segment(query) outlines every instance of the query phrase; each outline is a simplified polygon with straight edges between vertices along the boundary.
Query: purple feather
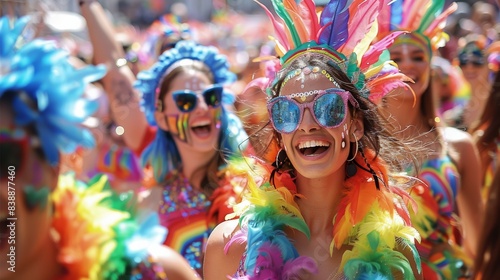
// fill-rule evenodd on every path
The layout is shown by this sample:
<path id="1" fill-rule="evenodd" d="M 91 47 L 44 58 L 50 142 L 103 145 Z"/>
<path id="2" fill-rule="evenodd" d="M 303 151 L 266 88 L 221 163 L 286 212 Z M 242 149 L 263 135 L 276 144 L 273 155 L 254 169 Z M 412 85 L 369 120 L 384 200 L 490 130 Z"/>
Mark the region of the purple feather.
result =
<path id="1" fill-rule="evenodd" d="M 292 260 L 286 262 L 283 268 L 282 273 L 282 279 L 298 279 L 299 275 L 305 272 L 309 273 L 314 274 L 318 273 L 318 269 L 316 263 L 311 257 L 302 256 Z"/>
<path id="2" fill-rule="evenodd" d="M 347 6 L 348 0 L 331 0 L 325 7 L 321 15 L 320 20 L 320 25 L 324 26 L 331 22 L 333 23 L 322 31 L 319 37 L 319 44 L 327 44 L 333 48 L 333 49 L 337 49 L 345 43 L 348 37 L 348 32 L 349 10 Z"/>
<path id="3" fill-rule="evenodd" d="M 247 242 L 247 232 L 242 229 L 235 234 L 225 246 L 224 249 L 225 253 L 227 254 L 228 251 L 230 246 L 234 243 L 237 243 L 242 244 L 246 242 Z"/>

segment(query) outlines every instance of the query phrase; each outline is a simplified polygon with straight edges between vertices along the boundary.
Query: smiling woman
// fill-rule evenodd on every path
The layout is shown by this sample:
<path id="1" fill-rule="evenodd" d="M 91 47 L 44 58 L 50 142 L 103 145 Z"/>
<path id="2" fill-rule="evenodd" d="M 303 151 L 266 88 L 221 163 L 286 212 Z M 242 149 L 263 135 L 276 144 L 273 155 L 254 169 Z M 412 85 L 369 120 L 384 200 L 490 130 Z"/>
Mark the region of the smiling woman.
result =
<path id="1" fill-rule="evenodd" d="M 416 5 L 414 1 L 399 0 L 392 3 L 393 8 L 386 11 L 387 18 L 380 18 L 379 35 L 386 35 L 392 32 L 405 32 L 403 36 L 398 37 L 389 49 L 391 58 L 397 63 L 400 70 L 415 82 L 410 84 L 414 94 L 395 92 L 386 96 L 380 107 L 385 115 L 390 116 L 393 132 L 401 139 L 413 139 L 418 146 L 427 147 L 428 151 L 415 153 L 418 160 L 417 169 L 408 168 L 409 173 L 423 180 L 429 187 L 413 193 L 421 211 L 411 217 L 423 240 L 417 246 L 423 262 L 423 276 L 427 279 L 457 279 L 469 273 L 477 247 L 482 220 L 483 207 L 480 195 L 481 181 L 480 161 L 470 135 L 462 130 L 446 126 L 437 114 L 435 103 L 436 96 L 431 85 L 431 58 L 447 37 L 442 28 L 447 16 L 456 9 L 456 3 L 445 9 L 445 0 L 430 0 L 420 1 L 421 5 Z"/>
<path id="2" fill-rule="evenodd" d="M 142 166 L 152 173 L 155 182 L 138 193 L 141 200 L 140 209 L 144 212 L 157 212 L 160 216 L 160 223 L 170 231 L 164 243 L 179 253 L 201 274 L 206 241 L 214 226 L 223 220 L 225 215 L 232 212 L 230 202 L 239 200 L 238 196 L 239 190 L 235 189 L 231 181 L 236 176 L 225 169 L 227 158 L 237 156 L 247 148 L 243 142 L 248 138 L 238 118 L 230 110 L 235 98 L 224 87 L 236 80 L 236 75 L 230 71 L 227 59 L 215 47 L 203 46 L 192 41 L 180 41 L 159 56 L 157 61 L 148 69 L 138 73 L 137 78 L 133 77 L 127 65 L 115 63 L 123 52 L 113 39 L 113 28 L 105 16 L 101 5 L 96 1 L 90 0 L 81 5 L 82 14 L 86 18 L 95 52 L 94 57 L 96 62 L 111 65 L 107 75 L 102 80 L 109 96 L 114 118 L 125 130 L 123 136 L 129 147 L 141 154 Z"/>
<path id="3" fill-rule="evenodd" d="M 410 149 L 390 134 L 373 101 L 381 98 L 394 87 L 409 87 L 403 82 L 405 78 L 388 58 L 386 48 L 393 42 L 391 37 L 368 49 L 369 44 L 376 34 L 364 32 L 373 28 L 371 19 L 377 16 L 384 1 L 362 1 L 356 4 L 349 1 L 330 1 L 324 9 L 318 22 L 315 6 L 313 0 L 295 1 L 272 0 L 276 13 L 285 21 L 283 26 L 267 11 L 276 29 L 277 52 L 281 66 L 274 80 L 267 88 L 270 125 L 258 133 L 271 135 L 272 140 L 261 157 L 235 162 L 231 166 L 243 174 L 247 174 L 245 200 L 234 207 L 240 221 L 230 221 L 220 224 L 211 235 L 208 242 L 204 268 L 205 279 L 293 279 L 420 279 L 420 261 L 414 242 L 420 236 L 411 225 L 406 204 L 412 201 L 404 188 L 415 183 L 411 178 L 396 176 L 395 171 L 407 163 L 396 154 L 411 155 Z"/>

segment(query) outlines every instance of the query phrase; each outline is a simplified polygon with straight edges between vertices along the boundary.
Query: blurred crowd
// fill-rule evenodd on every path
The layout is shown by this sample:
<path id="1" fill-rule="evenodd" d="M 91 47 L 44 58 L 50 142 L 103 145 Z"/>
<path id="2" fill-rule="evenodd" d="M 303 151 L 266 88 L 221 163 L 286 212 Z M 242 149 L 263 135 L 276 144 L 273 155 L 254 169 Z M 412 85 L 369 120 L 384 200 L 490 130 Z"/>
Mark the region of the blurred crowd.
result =
<path id="1" fill-rule="evenodd" d="M 211 231 L 232 213 L 231 207 L 241 201 L 241 172 L 227 164 L 235 156 L 261 155 L 276 168 L 279 163 L 292 164 L 281 159 L 278 147 L 288 132 L 282 132 L 272 123 L 281 136 L 263 139 L 263 132 L 272 126 L 267 103 L 273 97 L 269 85 L 279 71 L 280 47 L 271 35 L 276 30 L 261 6 L 272 9 L 274 1 L 145 1 L 65 1 L 60 5 L 55 1 L 30 1 L 0 0 L 0 18 L 5 18 L 2 32 L 15 32 L 14 19 L 29 18 L 17 39 L 0 42 L 0 64 L 14 56 L 6 48 L 21 49 L 21 45 L 41 38 L 67 53 L 69 65 L 51 71 L 65 70 L 76 74 L 58 77 L 70 80 L 77 76 L 83 78 L 82 96 L 96 104 L 94 111 L 81 119 L 81 127 L 95 138 L 94 148 L 73 144 L 80 135 L 85 143 L 83 132 L 68 131 L 68 140 L 58 137 L 58 129 L 48 130 L 51 134 L 33 133 L 40 143 L 34 151 L 47 154 L 48 150 L 61 155 L 53 166 L 49 157 L 39 157 L 41 174 L 25 180 L 37 180 L 52 185 L 55 179 L 42 176 L 51 172 L 61 176 L 60 183 L 75 184 L 75 193 L 79 192 L 77 181 L 88 182 L 87 194 L 95 191 L 94 186 L 110 196 L 99 207 L 114 204 L 111 215 L 133 217 L 156 225 L 144 236 L 166 246 L 157 251 L 148 249 L 142 256 L 157 256 L 156 261 L 127 263 L 122 270 L 141 279 L 178 279 L 198 279 L 203 276 L 204 250 Z M 443 10 L 456 4 L 442 27 L 446 35 L 434 43 L 430 62 L 429 88 L 420 93 L 416 86 L 410 89 L 417 100 L 430 91 L 434 107 L 431 114 L 422 106 L 423 129 L 412 131 L 414 119 L 404 120 L 406 99 L 381 98 L 381 108 L 401 106 L 398 111 L 387 110 L 384 117 L 401 120 L 394 135 L 417 141 L 424 149 L 414 154 L 417 167 L 404 170 L 424 181 L 455 181 L 447 177 L 450 172 L 460 178 L 472 178 L 471 172 L 478 175 L 468 181 L 463 180 L 459 191 L 450 183 L 459 206 L 450 211 L 453 244 L 463 247 L 464 263 L 455 265 L 464 273 L 449 279 L 486 279 L 480 275 L 500 275 L 487 269 L 490 260 L 500 260 L 500 250 L 490 234 L 500 228 L 498 213 L 483 230 L 482 216 L 474 224 L 473 203 L 488 215 L 497 210 L 500 187 L 500 97 L 500 3 L 490 1 L 444 1 Z M 426 58 L 420 54 L 410 54 L 413 66 L 407 66 L 405 55 L 392 52 L 391 58 L 408 79 L 403 83 L 418 85 L 423 79 L 416 65 Z M 28 72 L 16 72 L 16 79 L 0 80 L 0 97 L 9 102 L 17 100 L 13 91 L 28 91 L 32 89 L 20 78 Z M 439 179 L 432 179 L 424 162 L 437 154 L 446 156 L 455 167 L 441 169 Z M 73 207 L 60 202 L 64 196 L 53 187 L 44 194 L 54 193 L 54 213 Z M 116 233 L 116 239 L 132 240 L 132 229 L 145 229 L 126 218 L 112 226 L 125 228 L 124 221 L 129 221 L 127 238 Z M 131 215 L 120 195 L 129 194 L 139 210 Z M 8 119 L 0 132 L 29 119 L 16 116 Z M 0 65 L 0 78 L 19 70 L 10 67 L 18 61 Z M 45 223 L 69 224 L 72 218 L 53 215 L 54 220 Z M 37 91 L 35 104 L 25 105 L 31 108 L 44 105 L 44 97 Z M 71 122 L 81 117 L 65 112 L 56 116 Z M 132 248 L 115 245 L 108 258 Z M 40 207 L 35 194 L 33 200 L 26 199 L 26 209 Z M 314 1 L 318 16 L 329 1 Z M 207 109 L 207 115 L 192 121 L 200 106 Z M 69 269 L 68 279 L 79 279 L 81 271 Z M 81 228 L 73 224 L 57 233 L 76 232 Z M 477 241 L 471 244 L 464 237 L 465 227 Z M 351 160 L 357 161 L 358 139 L 354 136 L 349 143 L 356 143 L 356 152 Z M 279 177 L 286 184 L 283 173 L 273 171 L 269 178 Z M 146 217 L 149 212 L 159 214 L 154 223 Z M 54 134 L 54 147 L 46 148 L 44 143 L 51 139 Z M 12 279 L 38 279 L 30 273 L 20 277 Z M 179 267 L 164 265 L 163 256 Z M 14 165 L 2 162 L 2 173 Z M 476 191 L 478 199 L 473 202 L 469 191 Z M 98 185 L 104 173 L 109 183 Z M 423 279 L 447 279 L 444 273 L 435 278 L 427 277 Z M 166 99 L 165 89 L 172 93 L 173 99 Z M 17 110 L 18 102 L 4 107 Z M 68 239 L 69 248 L 80 241 Z M 67 263 L 76 258 L 68 251 Z M 0 235 L 3 243 L 8 233 L 2 231 Z M 298 200 L 302 195 L 292 192 L 291 196 Z M 19 230 L 34 230 L 28 224 Z M 87 215 L 98 221 L 100 214 Z M 476 188 L 463 187 L 472 181 Z M 32 60 L 22 65 L 45 62 Z M 14 81 L 23 86 L 15 87 L 8 81 Z M 460 131 L 440 129 L 440 125 Z M 18 154 L 10 154 L 9 160 L 15 159 Z M 426 239 L 436 237 L 420 233 Z M 4 275 L 1 271 L 0 279 L 11 279 Z M 243 264 L 246 252 L 238 261 Z M 110 232 L 102 228 L 102 236 Z M 47 210 L 38 217 L 47 217 Z M 472 144 L 466 150 L 464 142 Z M 464 157 L 470 152 L 474 158 Z M 50 76 L 39 75 L 50 81 Z M 429 270 L 440 270 L 430 265 Z M 215 140 L 206 140 L 216 134 Z M 185 64 L 186 59 L 196 61 Z"/>

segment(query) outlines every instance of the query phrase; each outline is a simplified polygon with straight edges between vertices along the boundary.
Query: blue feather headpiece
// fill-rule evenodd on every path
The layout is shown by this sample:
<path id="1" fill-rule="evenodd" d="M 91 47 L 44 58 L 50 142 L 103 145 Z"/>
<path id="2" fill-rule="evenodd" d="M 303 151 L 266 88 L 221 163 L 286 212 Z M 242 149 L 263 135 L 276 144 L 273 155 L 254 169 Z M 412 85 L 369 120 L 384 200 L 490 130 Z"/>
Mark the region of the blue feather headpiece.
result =
<path id="1" fill-rule="evenodd" d="M 145 114 L 148 121 L 151 125 L 156 125 L 154 114 L 156 107 L 156 101 L 158 97 L 158 89 L 161 80 L 169 68 L 177 62 L 184 59 L 189 59 L 203 62 L 211 71 L 214 77 L 214 83 L 219 84 L 227 84 L 236 80 L 236 75 L 229 71 L 229 65 L 226 57 L 220 54 L 215 47 L 203 46 L 191 41 L 180 41 L 174 48 L 165 52 L 159 57 L 157 62 L 148 70 L 143 71 L 138 74 L 137 80 L 134 86 L 142 93 L 141 107 Z M 228 103 L 234 102 L 229 93 L 225 92 L 223 102 Z"/>
<path id="2" fill-rule="evenodd" d="M 151 125 L 156 125 L 154 114 L 159 93 L 160 84 L 163 77 L 178 66 L 178 62 L 188 59 L 199 61 L 205 64 L 210 70 L 213 76 L 214 83 L 223 85 L 236 81 L 236 75 L 229 70 L 229 64 L 225 56 L 221 55 L 215 47 L 207 46 L 203 46 L 191 41 L 180 41 L 175 47 L 163 53 L 155 64 L 148 70 L 139 73 L 135 86 L 142 94 L 141 107 L 145 114 L 148 121 Z M 153 141 L 143 152 L 141 156 L 141 162 L 143 166 L 152 166 L 154 177 L 157 182 L 162 182 L 170 172 L 177 170 L 182 166 L 180 155 L 171 134 L 158 128 L 156 133 L 156 137 Z M 221 122 L 221 134 L 219 140 L 219 148 L 226 157 L 240 152 L 240 144 L 244 142 L 248 137 L 240 121 L 237 116 L 230 112 L 225 110 L 223 105 L 220 118 Z M 230 105 L 234 104 L 234 97 L 231 93 L 224 91 L 222 101 L 223 104 Z M 242 150 L 246 149 L 246 145 L 242 145 Z"/>
<path id="3" fill-rule="evenodd" d="M 9 18 L 3 16 L 0 20 L 0 99 L 7 92 L 15 92 L 12 105 L 15 116 L 15 124 L 21 126 L 34 125 L 45 156 L 50 164 L 55 165 L 59 162 L 59 152 L 71 153 L 79 146 L 91 147 L 95 144 L 91 132 L 78 125 L 97 109 L 97 104 L 82 98 L 86 85 L 90 82 L 100 79 L 105 75 L 106 69 L 102 66 L 89 66 L 77 70 L 68 62 L 69 54 L 57 48 L 50 42 L 37 39 L 17 48 L 16 44 L 29 21 L 29 17 L 24 17 L 17 20 L 11 25 Z"/>

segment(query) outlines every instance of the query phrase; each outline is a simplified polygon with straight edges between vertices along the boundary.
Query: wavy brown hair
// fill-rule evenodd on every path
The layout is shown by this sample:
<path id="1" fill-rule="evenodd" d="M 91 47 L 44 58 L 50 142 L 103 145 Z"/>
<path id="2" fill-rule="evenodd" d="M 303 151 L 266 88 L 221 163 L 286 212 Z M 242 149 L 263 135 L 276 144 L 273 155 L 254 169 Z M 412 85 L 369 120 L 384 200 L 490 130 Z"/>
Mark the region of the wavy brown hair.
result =
<path id="1" fill-rule="evenodd" d="M 359 104 L 359 108 L 349 107 L 351 114 L 362 119 L 364 127 L 364 137 L 359 140 L 361 146 L 374 150 L 377 156 L 381 156 L 383 160 L 387 162 L 393 171 L 402 171 L 410 165 L 414 165 L 415 161 L 411 148 L 392 134 L 389 128 L 389 123 L 381 114 L 377 105 L 360 94 L 358 90 L 343 71 L 327 56 L 321 54 L 311 53 L 305 53 L 294 60 L 284 68 L 277 73 L 277 78 L 270 90 L 273 94 L 272 98 L 279 96 L 287 74 L 298 69 L 302 69 L 309 66 L 312 67 L 316 66 L 325 71 L 332 76 L 342 89 L 349 91 Z M 251 137 L 259 138 L 251 143 L 261 143 L 255 147 L 258 154 L 268 161 L 272 161 L 276 155 L 277 150 L 276 146 L 279 142 L 280 134 L 275 131 L 268 122 L 266 126 Z"/>

